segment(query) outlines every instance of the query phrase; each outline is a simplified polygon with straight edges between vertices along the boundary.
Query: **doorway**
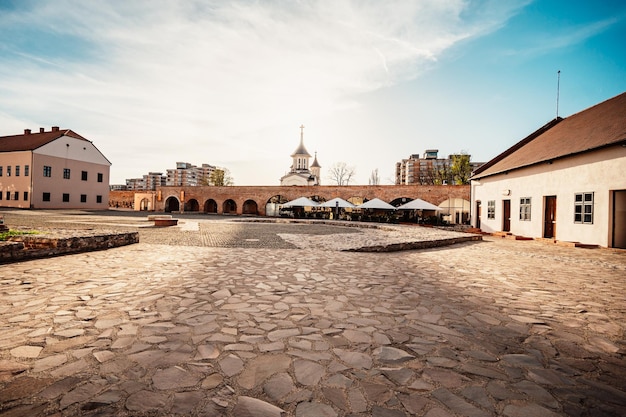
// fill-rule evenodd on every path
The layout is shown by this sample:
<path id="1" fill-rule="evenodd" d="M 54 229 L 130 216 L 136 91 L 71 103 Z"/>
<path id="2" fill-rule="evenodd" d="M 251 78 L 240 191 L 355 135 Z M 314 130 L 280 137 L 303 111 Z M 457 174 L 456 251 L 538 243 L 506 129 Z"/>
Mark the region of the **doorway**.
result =
<path id="1" fill-rule="evenodd" d="M 543 238 L 556 238 L 556 196 L 545 196 L 544 219 L 544 231 Z"/>
<path id="2" fill-rule="evenodd" d="M 502 231 L 505 232 L 510 232 L 511 207 L 510 200 L 503 200 L 503 222 Z"/>
<path id="3" fill-rule="evenodd" d="M 481 201 L 476 201 L 476 228 L 480 229 L 481 225 Z"/>
<path id="4" fill-rule="evenodd" d="M 626 249 L 626 190 L 613 191 L 612 222 L 612 247 Z"/>

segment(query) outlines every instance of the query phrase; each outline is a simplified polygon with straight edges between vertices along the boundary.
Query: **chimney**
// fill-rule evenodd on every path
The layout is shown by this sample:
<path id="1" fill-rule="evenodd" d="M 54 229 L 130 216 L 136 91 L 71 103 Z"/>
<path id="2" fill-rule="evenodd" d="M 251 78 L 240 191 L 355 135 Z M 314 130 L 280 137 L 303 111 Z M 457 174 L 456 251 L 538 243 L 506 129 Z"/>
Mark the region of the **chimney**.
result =
<path id="1" fill-rule="evenodd" d="M 31 129 L 24 129 L 24 135 L 30 135 L 31 133 Z"/>
<path id="2" fill-rule="evenodd" d="M 56 132 L 60 131 L 59 130 L 59 127 L 57 126 L 52 126 L 52 127 L 51 131 Z"/>
<path id="3" fill-rule="evenodd" d="M 45 129 L 42 127 L 40 127 L 39 133 L 44 133 Z"/>

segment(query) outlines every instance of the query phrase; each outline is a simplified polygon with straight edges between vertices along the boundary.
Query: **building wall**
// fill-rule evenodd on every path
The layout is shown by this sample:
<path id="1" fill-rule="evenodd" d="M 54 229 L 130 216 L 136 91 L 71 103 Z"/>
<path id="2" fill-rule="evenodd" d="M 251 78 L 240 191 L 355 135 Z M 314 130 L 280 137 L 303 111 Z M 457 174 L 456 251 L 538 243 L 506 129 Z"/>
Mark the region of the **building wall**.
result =
<path id="1" fill-rule="evenodd" d="M 626 147 L 616 146 L 610 148 L 534 166 L 472 181 L 472 223 L 476 226 L 476 201 L 481 201 L 481 212 L 480 225 L 482 230 L 486 232 L 502 231 L 503 221 L 503 200 L 511 200 L 511 233 L 515 235 L 539 238 L 543 237 L 545 200 L 545 196 L 556 196 L 556 240 L 608 246 L 611 226 L 611 207 L 610 202 L 611 190 L 626 190 L 626 176 L 623 171 L 626 166 Z M 582 224 L 574 222 L 575 193 L 594 193 L 593 216 L 593 224 Z M 531 221 L 520 221 L 520 198 L 531 197 Z M 488 219 L 488 200 L 495 200 L 495 219 Z"/>
<path id="2" fill-rule="evenodd" d="M 238 186 L 218 187 L 214 186 L 198 187 L 160 187 L 156 192 L 155 211 L 165 211 L 165 205 L 168 198 L 176 199 L 181 207 L 193 199 L 198 203 L 199 211 L 203 213 L 205 204 L 208 200 L 213 200 L 217 206 L 217 214 L 224 213 L 224 203 L 228 200 L 232 200 L 236 206 L 235 214 L 244 214 L 243 208 L 245 202 L 255 202 L 257 206 L 259 215 L 265 215 L 265 206 L 273 196 L 281 196 L 281 200 L 286 202 L 303 196 L 310 197 L 318 196 L 327 201 L 337 196 L 347 200 L 353 197 L 371 199 L 376 197 L 388 202 L 402 198 L 420 198 L 433 204 L 438 205 L 449 198 L 460 198 L 470 200 L 470 190 L 468 185 L 442 186 L 422 186 L 418 185 L 406 186 L 380 185 L 378 186 Z M 111 199 L 113 207 L 132 206 L 134 197 L 126 204 L 124 199 L 130 199 L 130 192 L 123 192 L 111 191 Z"/>
<path id="3" fill-rule="evenodd" d="M 0 153 L 0 165 L 2 168 L 2 176 L 0 176 L 0 195 L 1 193 L 0 207 L 25 208 L 30 208 L 31 193 L 32 155 L 30 151 Z M 19 177 L 16 173 L 16 166 L 19 166 Z M 7 170 L 10 165 L 11 171 L 9 177 Z M 28 176 L 26 176 L 26 166 L 28 166 Z M 15 192 L 19 194 L 15 200 Z M 10 195 L 7 199 L 7 191 Z M 24 194 L 26 192 L 26 200 Z"/>

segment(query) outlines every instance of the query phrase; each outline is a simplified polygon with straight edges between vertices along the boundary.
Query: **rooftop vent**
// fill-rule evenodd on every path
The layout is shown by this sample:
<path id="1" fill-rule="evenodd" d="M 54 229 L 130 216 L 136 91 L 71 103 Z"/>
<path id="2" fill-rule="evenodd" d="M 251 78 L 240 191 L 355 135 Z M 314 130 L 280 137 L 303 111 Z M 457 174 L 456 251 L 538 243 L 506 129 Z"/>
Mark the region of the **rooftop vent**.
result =
<path id="1" fill-rule="evenodd" d="M 39 133 L 44 133 L 45 130 L 42 126 L 41 128 L 40 126 Z"/>
<path id="2" fill-rule="evenodd" d="M 31 129 L 24 129 L 24 135 L 30 135 L 31 133 Z"/>
<path id="3" fill-rule="evenodd" d="M 51 131 L 56 132 L 60 131 L 59 130 L 59 127 L 57 126 L 52 126 L 52 127 Z"/>

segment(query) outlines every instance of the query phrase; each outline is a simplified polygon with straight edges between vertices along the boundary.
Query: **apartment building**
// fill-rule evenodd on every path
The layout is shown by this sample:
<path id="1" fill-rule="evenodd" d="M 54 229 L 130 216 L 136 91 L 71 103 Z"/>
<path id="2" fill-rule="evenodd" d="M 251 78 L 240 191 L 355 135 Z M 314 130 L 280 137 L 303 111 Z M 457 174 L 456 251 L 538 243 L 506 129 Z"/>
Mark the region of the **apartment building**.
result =
<path id="1" fill-rule="evenodd" d="M 422 157 L 418 154 L 413 154 L 408 158 L 396 163 L 396 174 L 395 185 L 409 185 L 413 184 L 426 185 L 438 184 L 442 185 L 454 183 L 454 175 L 451 170 L 453 162 L 453 158 L 459 155 L 449 155 L 448 158 L 438 158 L 438 149 L 426 149 Z M 480 167 L 483 163 L 470 161 L 471 172 Z"/>
<path id="2" fill-rule="evenodd" d="M 207 164 L 203 164 L 199 167 L 186 162 L 176 162 L 176 169 L 168 169 L 166 177 L 166 186 L 194 186 L 211 185 L 210 181 L 211 175 L 217 168 L 217 167 Z"/>
<path id="3" fill-rule="evenodd" d="M 126 181 L 126 185 L 125 189 L 131 191 L 151 191 L 156 190 L 158 186 L 166 186 L 166 177 L 160 172 L 149 172 L 148 174 L 144 175 L 140 178 L 128 179 Z"/>
<path id="4" fill-rule="evenodd" d="M 49 209 L 66 208 L 95 209 L 108 209 L 109 179 L 111 162 L 97 149 L 93 143 L 74 131 L 53 126 L 49 132 L 40 127 L 39 132 L 33 132 L 29 129 L 25 129 L 23 134 L 0 137 L 0 207 Z"/>

